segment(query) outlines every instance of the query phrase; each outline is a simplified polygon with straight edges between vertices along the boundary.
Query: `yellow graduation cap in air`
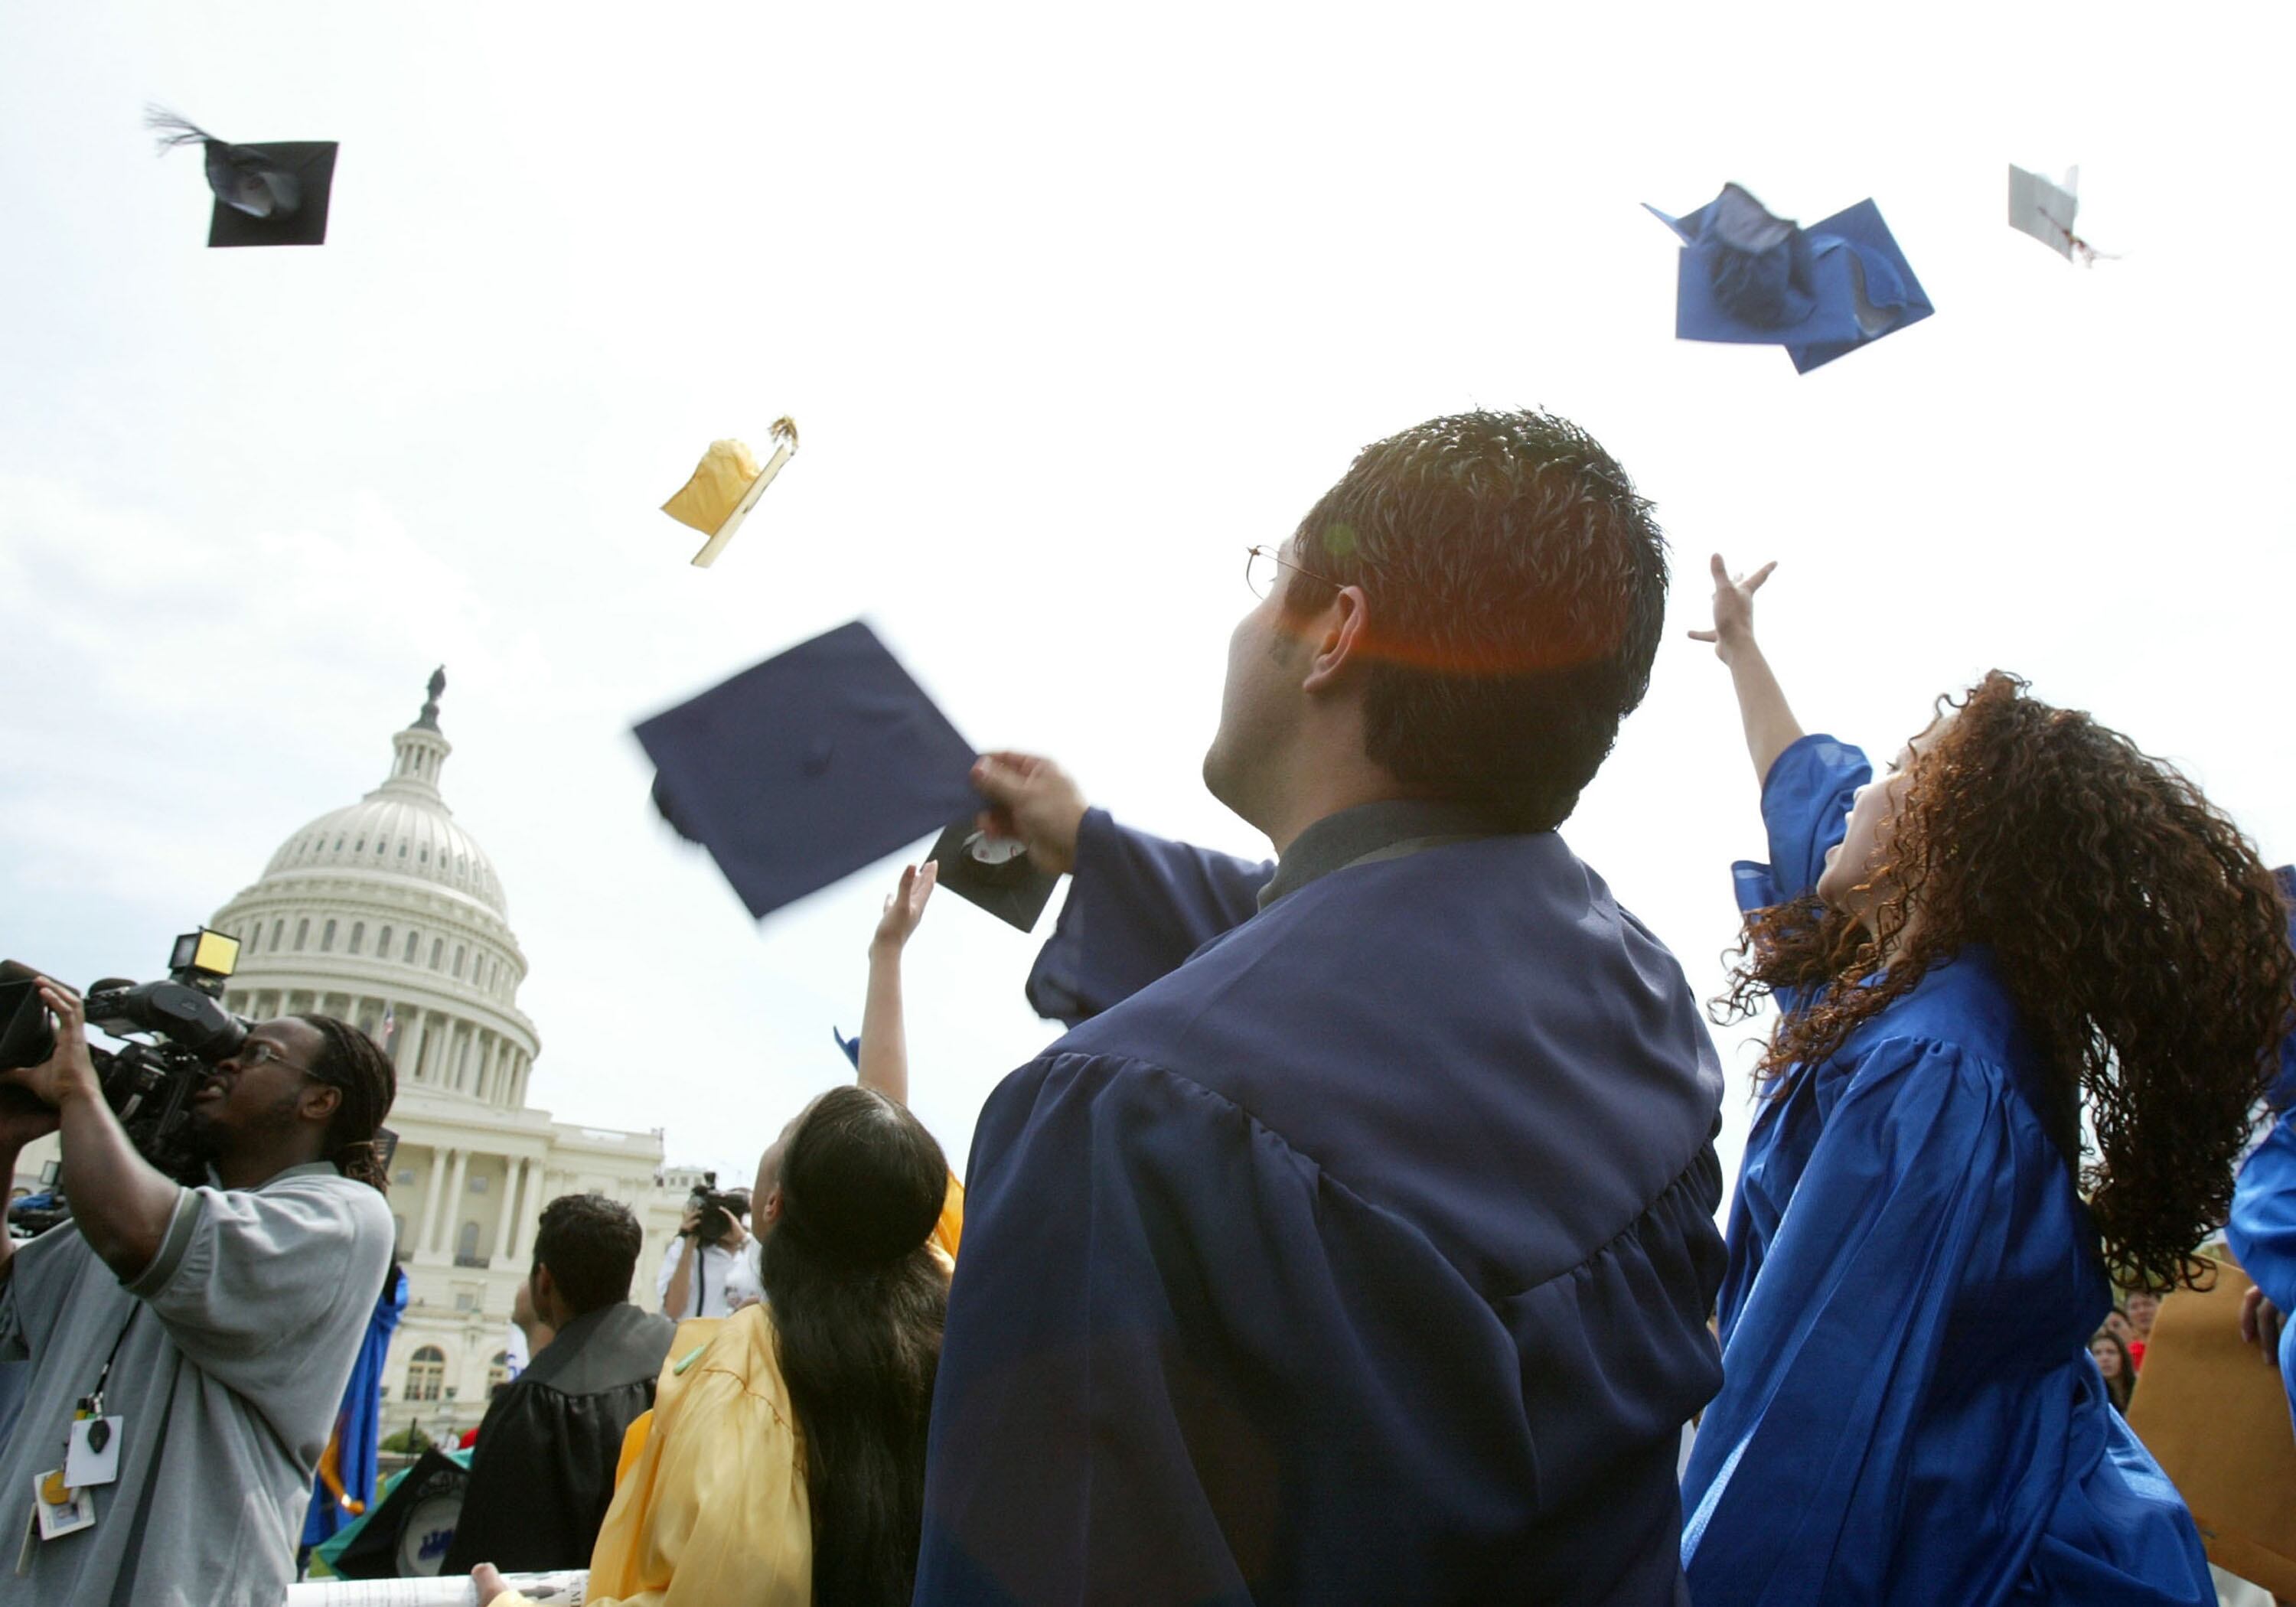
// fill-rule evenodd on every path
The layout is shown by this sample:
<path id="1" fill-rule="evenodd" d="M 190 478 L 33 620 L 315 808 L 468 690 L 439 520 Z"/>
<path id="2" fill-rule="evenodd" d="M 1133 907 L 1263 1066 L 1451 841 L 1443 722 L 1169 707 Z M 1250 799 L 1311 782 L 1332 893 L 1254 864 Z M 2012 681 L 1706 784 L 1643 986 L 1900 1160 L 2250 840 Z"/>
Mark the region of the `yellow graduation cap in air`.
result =
<path id="1" fill-rule="evenodd" d="M 687 483 L 663 505 L 663 512 L 710 537 L 691 561 L 697 567 L 709 567 L 797 447 L 799 436 L 793 420 L 784 415 L 770 427 L 777 447 L 761 469 L 749 446 L 731 439 L 713 441 Z"/>

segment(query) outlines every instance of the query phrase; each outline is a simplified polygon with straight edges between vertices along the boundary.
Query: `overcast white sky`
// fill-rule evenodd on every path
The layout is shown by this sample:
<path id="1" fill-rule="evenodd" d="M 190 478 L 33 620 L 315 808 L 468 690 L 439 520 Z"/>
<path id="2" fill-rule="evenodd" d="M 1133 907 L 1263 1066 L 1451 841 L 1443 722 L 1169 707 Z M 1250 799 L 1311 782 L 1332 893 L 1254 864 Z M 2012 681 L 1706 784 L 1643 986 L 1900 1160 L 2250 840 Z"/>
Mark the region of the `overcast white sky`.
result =
<path id="1" fill-rule="evenodd" d="M 570 1121 L 668 1129 L 669 1155 L 742 1175 L 788 1112 L 845 1072 L 828 1032 L 858 1025 L 865 942 L 892 865 L 753 926 L 709 863 L 654 818 L 631 723 L 778 649 L 866 613 L 974 742 L 1054 753 L 1124 820 L 1243 852 L 1265 851 L 1198 783 L 1248 543 L 1278 540 L 1365 442 L 1441 411 L 1542 403 L 1594 429 L 1656 500 L 1677 551 L 1674 615 L 1649 699 L 1565 833 L 1714 993 L 1734 926 L 1726 865 L 1761 844 L 1725 674 L 1680 632 L 1705 617 L 1707 552 L 1784 562 L 1764 600 L 1766 635 L 1808 724 L 1879 747 L 1923 725 L 1929 699 L 1999 663 L 2185 764 L 2278 860 L 2296 856 L 2296 774 L 2283 732 L 2290 545 L 2285 67 L 2296 27 L 2285 5 L 1990 7 L 1923 13 L 1700 6 L 607 7 L 128 4 L 0 8 L 0 949 L 78 978 L 151 972 L 302 823 L 375 786 L 433 663 L 448 665 L 447 798 L 496 859 L 532 971 L 520 999 L 544 1037 L 532 1097 Z M 1805 222 L 1874 196 L 1939 309 L 1934 318 L 1804 378 L 1776 351 L 1673 340 L 1674 241 L 1637 203 L 1689 210 L 1732 178 Z M 961 1165 L 980 1099 L 1050 1036 L 1020 997 L 1032 942 L 946 898 L 911 947 L 916 1104 Z M 139 116 L 150 99 L 234 139 L 343 143 L 324 249 L 209 252 L 197 153 L 157 158 Z M 713 570 L 687 565 L 697 537 L 656 511 L 713 437 L 765 438 L 786 411 L 805 447 Z M 2004 224 L 2005 165 L 2082 166 L 2084 232 L 2124 258 L 2080 272 Z"/>

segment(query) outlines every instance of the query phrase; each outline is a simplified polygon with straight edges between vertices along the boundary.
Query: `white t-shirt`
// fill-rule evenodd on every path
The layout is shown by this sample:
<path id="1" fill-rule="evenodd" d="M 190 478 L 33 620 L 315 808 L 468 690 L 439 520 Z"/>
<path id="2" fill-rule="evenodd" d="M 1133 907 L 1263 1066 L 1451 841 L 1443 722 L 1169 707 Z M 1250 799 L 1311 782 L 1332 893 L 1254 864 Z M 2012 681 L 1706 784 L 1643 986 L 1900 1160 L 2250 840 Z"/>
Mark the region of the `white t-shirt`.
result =
<path id="1" fill-rule="evenodd" d="M 687 1306 L 678 1318 L 720 1317 L 762 1300 L 764 1292 L 745 1254 L 720 1244 L 697 1247 L 694 1265 L 689 1274 Z M 665 1300 L 686 1241 L 674 1236 L 667 1248 L 657 1278 L 657 1300 Z"/>

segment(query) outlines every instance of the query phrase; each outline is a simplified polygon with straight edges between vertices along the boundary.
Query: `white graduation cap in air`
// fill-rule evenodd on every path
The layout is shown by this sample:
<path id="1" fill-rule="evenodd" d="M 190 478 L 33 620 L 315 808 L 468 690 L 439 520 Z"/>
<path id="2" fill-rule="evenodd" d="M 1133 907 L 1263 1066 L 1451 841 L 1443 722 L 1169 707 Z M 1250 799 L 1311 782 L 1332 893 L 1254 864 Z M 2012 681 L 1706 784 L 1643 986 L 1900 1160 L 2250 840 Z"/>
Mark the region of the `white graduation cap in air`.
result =
<path id="1" fill-rule="evenodd" d="M 2011 164 L 2009 168 L 2008 218 L 2011 226 L 2042 242 L 2064 258 L 2087 265 L 2100 255 L 2073 231 L 2078 207 L 2079 166 L 2069 168 L 2061 183 Z"/>

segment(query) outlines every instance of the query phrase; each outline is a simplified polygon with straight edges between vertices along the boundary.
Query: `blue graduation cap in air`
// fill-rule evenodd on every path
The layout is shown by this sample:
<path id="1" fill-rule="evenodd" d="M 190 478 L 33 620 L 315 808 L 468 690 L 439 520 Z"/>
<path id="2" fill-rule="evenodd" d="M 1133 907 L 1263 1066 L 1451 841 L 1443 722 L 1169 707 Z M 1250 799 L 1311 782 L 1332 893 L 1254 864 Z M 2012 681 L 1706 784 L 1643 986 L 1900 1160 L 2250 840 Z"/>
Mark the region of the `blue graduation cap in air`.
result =
<path id="1" fill-rule="evenodd" d="M 1688 340 L 1783 345 L 1801 373 L 1931 315 L 1934 309 L 1870 198 L 1805 229 L 1771 213 L 1744 188 L 1732 182 L 1708 205 L 1678 218 L 1646 206 L 1682 239 L 1677 292 L 1677 337 Z"/>
<path id="2" fill-rule="evenodd" d="M 976 753 L 868 627 L 857 619 L 785 652 L 636 726 L 636 734 L 658 769 L 652 794 L 659 811 L 683 835 L 705 845 L 752 915 L 760 918 L 951 824 L 972 819 L 982 806 L 968 778 Z"/>

